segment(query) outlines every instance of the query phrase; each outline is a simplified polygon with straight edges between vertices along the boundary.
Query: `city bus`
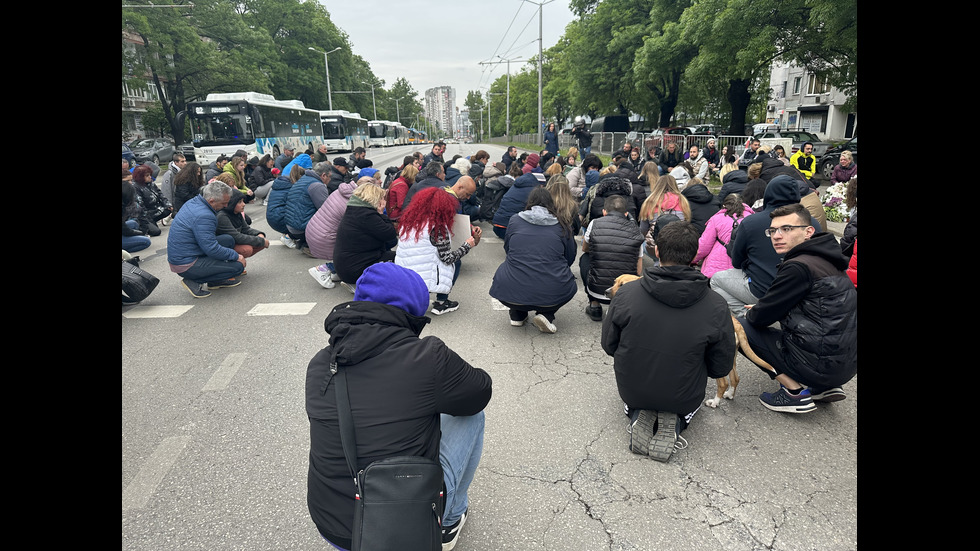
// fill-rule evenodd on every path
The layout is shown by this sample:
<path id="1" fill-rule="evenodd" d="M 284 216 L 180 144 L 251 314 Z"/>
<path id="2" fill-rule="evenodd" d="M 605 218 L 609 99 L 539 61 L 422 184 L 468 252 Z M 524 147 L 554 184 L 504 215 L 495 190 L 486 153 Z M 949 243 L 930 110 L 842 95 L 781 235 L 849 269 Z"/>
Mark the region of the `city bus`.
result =
<path id="1" fill-rule="evenodd" d="M 397 130 L 396 123 L 389 121 L 379 120 L 368 121 L 369 133 L 369 145 L 372 147 L 384 147 L 396 145 L 396 138 Z"/>
<path id="2" fill-rule="evenodd" d="M 369 130 L 368 121 L 360 116 L 359 113 L 352 113 L 345 110 L 319 111 L 322 125 L 323 140 L 329 151 L 351 151 L 358 147 L 368 148 L 369 142 Z"/>
<path id="3" fill-rule="evenodd" d="M 300 100 L 277 100 L 271 95 L 253 92 L 207 94 L 205 101 L 189 102 L 185 114 L 190 123 L 196 162 L 206 167 L 221 155 L 231 156 L 238 150 L 244 150 L 248 158 L 270 154 L 275 158 L 288 146 L 299 152 L 310 150 L 315 151 L 323 141 L 319 111 L 305 108 Z"/>

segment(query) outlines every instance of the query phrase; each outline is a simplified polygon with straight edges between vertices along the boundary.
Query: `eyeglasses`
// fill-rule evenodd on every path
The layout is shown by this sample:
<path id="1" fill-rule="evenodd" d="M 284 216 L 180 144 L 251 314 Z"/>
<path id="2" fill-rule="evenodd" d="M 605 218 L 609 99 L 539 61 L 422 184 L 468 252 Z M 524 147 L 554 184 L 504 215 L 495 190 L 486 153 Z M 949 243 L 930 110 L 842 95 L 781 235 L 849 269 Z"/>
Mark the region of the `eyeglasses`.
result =
<path id="1" fill-rule="evenodd" d="M 776 228 L 771 227 L 764 230 L 766 237 L 771 237 L 778 232 L 781 236 L 787 234 L 793 229 L 798 228 L 805 228 L 810 227 L 807 225 L 786 225 Z"/>

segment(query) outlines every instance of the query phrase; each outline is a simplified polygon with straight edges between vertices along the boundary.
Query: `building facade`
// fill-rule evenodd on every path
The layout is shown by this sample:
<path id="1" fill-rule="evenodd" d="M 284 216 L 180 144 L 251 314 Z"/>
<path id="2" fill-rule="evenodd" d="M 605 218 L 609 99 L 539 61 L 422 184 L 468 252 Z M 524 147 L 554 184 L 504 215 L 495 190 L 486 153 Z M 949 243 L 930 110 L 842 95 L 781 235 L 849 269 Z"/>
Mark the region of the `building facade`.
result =
<path id="1" fill-rule="evenodd" d="M 777 61 L 772 68 L 770 79 L 770 86 L 774 97 L 767 103 L 766 122 L 790 130 L 803 130 L 816 133 L 824 140 L 832 142 L 848 139 L 856 135 L 857 125 L 857 113 L 846 109 L 845 104 L 849 98 L 842 92 L 830 86 L 802 67 Z"/>
<path id="2" fill-rule="evenodd" d="M 440 130 L 445 134 L 451 136 L 455 136 L 456 100 L 456 94 L 454 88 L 447 86 L 441 86 L 428 89 L 425 93 L 425 113 L 427 118 L 438 125 Z"/>

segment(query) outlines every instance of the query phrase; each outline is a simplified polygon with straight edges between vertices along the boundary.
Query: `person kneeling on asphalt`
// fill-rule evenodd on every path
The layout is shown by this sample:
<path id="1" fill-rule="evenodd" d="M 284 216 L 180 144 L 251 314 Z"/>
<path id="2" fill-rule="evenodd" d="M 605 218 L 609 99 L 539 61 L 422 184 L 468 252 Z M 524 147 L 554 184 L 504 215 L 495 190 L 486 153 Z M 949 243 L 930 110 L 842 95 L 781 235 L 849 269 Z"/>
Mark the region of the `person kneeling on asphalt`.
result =
<path id="1" fill-rule="evenodd" d="M 726 377 L 732 368 L 735 351 L 735 334 L 726 300 L 711 289 L 708 278 L 690 265 L 698 251 L 699 233 L 690 222 L 676 221 L 666 225 L 659 233 L 653 252 L 659 259 L 661 265 L 645 269 L 641 279 L 621 286 L 612 300 L 602 326 L 601 344 L 605 352 L 614 357 L 614 367 L 618 390 L 630 422 L 630 448 L 634 453 L 645 454 L 659 461 L 667 461 L 675 449 L 687 448 L 687 441 L 679 434 L 686 428 L 704 400 L 707 378 Z"/>
<path id="2" fill-rule="evenodd" d="M 586 309 L 587 315 L 594 321 L 602 321 L 602 304 L 608 304 L 609 300 L 605 295 L 605 290 L 612 286 L 616 278 L 623 274 L 641 274 L 642 262 L 641 246 L 644 240 L 637 223 L 629 218 L 627 212 L 627 199 L 621 195 L 612 195 L 604 201 L 602 212 L 603 216 L 590 221 L 583 237 L 582 254 L 579 261 L 580 274 L 590 302 Z"/>
<path id="3" fill-rule="evenodd" d="M 750 345 L 757 355 L 774 367 L 775 373 L 763 368 L 764 372 L 780 383 L 780 389 L 773 393 L 761 393 L 760 402 L 771 410 L 789 413 L 806 413 L 816 409 L 816 402 L 833 402 L 846 399 L 841 386 L 852 379 L 857 371 L 857 291 L 846 273 L 848 262 L 832 233 L 816 232 L 809 210 L 800 203 L 775 208 L 770 214 L 772 222 L 765 232 L 777 254 L 782 256 L 775 278 L 765 294 L 738 319 L 745 331 Z M 769 327 L 778 321 L 780 329 Z"/>
<path id="4" fill-rule="evenodd" d="M 174 219 L 168 234 L 168 260 L 171 270 L 181 276 L 183 285 L 196 299 L 210 296 L 210 289 L 233 287 L 242 283 L 237 277 L 245 270 L 246 259 L 234 249 L 234 238 L 229 235 L 217 236 L 217 212 L 228 206 L 232 195 L 232 188 L 223 182 L 214 181 L 202 187 L 201 193 L 185 203 Z M 208 289 L 203 288 L 206 282 Z"/>
<path id="5" fill-rule="evenodd" d="M 310 445 L 307 501 L 310 514 L 320 534 L 335 547 L 351 550 L 356 492 L 342 447 L 336 396 L 336 380 L 331 373 L 337 367 L 345 371 L 357 445 L 358 472 L 374 461 L 389 457 L 411 455 L 440 460 L 447 497 L 442 515 L 442 549 L 453 549 L 467 517 L 468 491 L 482 454 L 485 422 L 484 410 L 492 395 L 492 380 L 488 372 L 470 365 L 436 336 L 418 337 L 430 319 L 424 315 L 429 305 L 429 291 L 423 279 L 414 271 L 390 262 L 370 265 L 356 282 L 355 300 L 337 305 L 323 322 L 331 343 L 315 355 L 308 365 L 306 384 L 306 409 L 310 423 Z"/>

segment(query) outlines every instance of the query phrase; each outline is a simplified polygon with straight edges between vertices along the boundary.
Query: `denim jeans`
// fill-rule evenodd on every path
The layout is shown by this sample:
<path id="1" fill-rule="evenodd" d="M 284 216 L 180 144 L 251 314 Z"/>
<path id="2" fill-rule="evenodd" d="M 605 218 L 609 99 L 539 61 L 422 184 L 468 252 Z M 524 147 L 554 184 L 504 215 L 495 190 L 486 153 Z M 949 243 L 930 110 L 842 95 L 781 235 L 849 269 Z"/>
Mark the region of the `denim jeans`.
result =
<path id="1" fill-rule="evenodd" d="M 441 430 L 440 459 L 443 469 L 445 485 L 447 489 L 443 521 L 443 526 L 451 526 L 459 520 L 468 507 L 468 489 L 473 479 L 482 454 L 485 423 L 485 415 L 482 411 L 472 416 L 453 416 L 445 414 L 440 415 Z"/>
<path id="2" fill-rule="evenodd" d="M 206 256 L 198 257 L 190 268 L 178 275 L 184 278 L 199 283 L 217 282 L 238 276 L 245 269 L 244 265 L 236 260 L 232 261 L 214 259 Z M 216 237 L 219 244 L 228 248 L 233 248 L 235 244 L 232 236 L 225 234 Z"/>
<path id="3" fill-rule="evenodd" d="M 122 236 L 122 249 L 130 253 L 140 251 L 150 247 L 151 243 L 150 237 L 143 235 L 137 236 Z M 126 221 L 126 225 L 131 229 L 138 230 L 139 226 L 136 220 L 131 219 Z"/>

